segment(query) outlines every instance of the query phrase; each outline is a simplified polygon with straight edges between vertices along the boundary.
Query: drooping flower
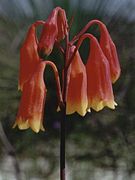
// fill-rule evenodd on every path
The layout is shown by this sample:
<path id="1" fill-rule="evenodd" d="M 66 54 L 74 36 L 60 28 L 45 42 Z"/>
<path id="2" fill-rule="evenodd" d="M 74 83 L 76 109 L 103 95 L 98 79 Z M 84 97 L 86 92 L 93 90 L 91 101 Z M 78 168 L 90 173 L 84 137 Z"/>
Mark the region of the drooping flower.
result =
<path id="1" fill-rule="evenodd" d="M 91 52 L 88 58 L 86 66 L 88 82 L 88 93 L 89 109 L 91 106 L 94 110 L 98 111 L 102 109 L 106 106 L 112 109 L 114 109 L 116 104 L 114 100 L 114 98 L 111 81 L 110 73 L 110 69 L 109 64 L 96 39 L 92 36 L 91 37 L 91 42 L 90 46 Z"/>
<path id="2" fill-rule="evenodd" d="M 58 42 L 64 39 L 66 34 L 67 34 L 68 28 L 67 19 L 66 18 L 66 14 L 64 10 L 59 7 L 56 8 L 58 14 L 57 15 L 57 23 L 58 33 L 56 38 Z"/>
<path id="3" fill-rule="evenodd" d="M 100 29 L 100 44 L 101 48 L 107 59 L 109 63 L 110 67 L 111 79 L 114 84 L 118 78 L 119 78 L 120 74 L 121 71 L 118 57 L 116 47 L 106 27 L 101 21 L 97 20 L 93 20 L 92 19 L 91 24 L 98 24 Z"/>
<path id="4" fill-rule="evenodd" d="M 45 62 L 39 62 L 36 69 L 31 78 L 24 83 L 24 85 L 21 100 L 18 111 L 16 121 L 13 127 L 16 127 L 18 124 L 19 129 L 26 129 L 30 127 L 31 129 L 37 133 L 38 133 L 40 129 L 44 131 L 44 128 L 42 123 L 43 119 L 44 105 L 46 97 L 46 88 L 44 82 L 43 75 L 46 64 Z"/>
<path id="5" fill-rule="evenodd" d="M 88 103 L 87 96 L 87 79 L 85 66 L 82 61 L 78 51 L 77 51 L 74 57 L 73 58 L 71 63 L 68 69 L 67 76 L 67 82 L 66 99 L 66 114 L 71 114 L 75 112 L 79 113 L 82 117 L 83 116 L 86 114 L 87 110 Z M 71 54 L 72 54 L 75 48 L 75 46 L 71 47 Z"/>
<path id="6" fill-rule="evenodd" d="M 114 109 L 116 104 L 114 100 L 114 98 L 111 81 L 110 73 L 110 69 L 108 61 L 103 52 L 98 42 L 94 36 L 90 34 L 86 34 L 82 36 L 79 43 L 81 44 L 81 43 L 85 38 L 89 38 L 91 40 L 90 43 L 90 54 L 89 54 L 86 66 L 87 76 L 87 86 L 88 104 L 88 108 L 92 108 L 97 111 L 101 110 L 102 109 L 106 106 L 112 109 Z"/>
<path id="7" fill-rule="evenodd" d="M 100 44 L 101 48 L 107 59 L 109 63 L 110 67 L 111 79 L 114 84 L 118 78 L 119 78 L 120 74 L 121 71 L 119 62 L 116 48 L 114 43 L 107 29 L 107 28 L 104 23 L 98 20 L 91 20 L 80 32 L 79 34 L 72 39 L 71 44 L 72 44 L 81 36 L 86 32 L 86 30 L 94 24 L 95 24 L 99 25 L 100 31 Z"/>
<path id="8" fill-rule="evenodd" d="M 120 74 L 120 66 L 118 58 L 117 51 L 115 45 L 112 40 L 110 34 L 109 36 L 109 32 L 107 30 L 106 26 L 102 23 L 100 23 L 100 30 L 101 34 L 100 39 L 100 45 L 102 49 L 102 50 L 107 58 L 109 62 L 110 68 L 111 78 L 113 83 L 115 83 L 115 81 L 119 78 Z"/>
<path id="9" fill-rule="evenodd" d="M 18 89 L 19 89 L 23 90 L 23 86 L 26 81 L 31 77 L 37 66 L 37 65 L 40 61 L 39 56 L 37 50 L 37 43 L 38 41 L 36 35 L 36 28 L 39 24 L 43 24 L 43 21 L 38 21 L 31 25 L 29 29 L 25 40 L 21 48 L 20 53 L 20 65 L 19 78 L 19 82 Z"/>
<path id="10" fill-rule="evenodd" d="M 49 55 L 52 51 L 55 41 L 60 41 L 64 38 L 67 33 L 67 30 L 68 26 L 65 12 L 62 8 L 58 7 L 56 7 L 52 12 L 48 18 L 45 24 L 44 24 L 42 32 L 40 38 L 39 42 L 38 49 L 39 54 L 44 55 Z"/>

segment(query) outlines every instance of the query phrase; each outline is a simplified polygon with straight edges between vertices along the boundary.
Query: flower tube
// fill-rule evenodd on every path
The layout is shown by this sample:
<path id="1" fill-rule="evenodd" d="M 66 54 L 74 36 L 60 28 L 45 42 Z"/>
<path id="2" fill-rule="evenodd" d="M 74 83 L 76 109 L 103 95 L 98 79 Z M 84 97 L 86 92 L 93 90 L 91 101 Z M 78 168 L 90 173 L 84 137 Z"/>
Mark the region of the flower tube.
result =
<path id="1" fill-rule="evenodd" d="M 19 129 L 28 129 L 29 127 L 34 131 L 37 133 L 38 133 L 40 129 L 44 131 L 44 128 L 42 123 L 43 121 L 44 103 L 45 103 L 46 95 L 46 90 L 47 92 L 44 82 L 43 75 L 46 64 L 45 62 L 39 62 L 37 68 L 34 73 L 32 77 L 26 82 L 24 84 L 22 95 L 20 103 L 19 108 L 16 119 L 16 121 L 13 127 L 16 127 L 18 124 Z"/>
<path id="2" fill-rule="evenodd" d="M 87 79 L 85 66 L 82 61 L 78 51 L 77 51 L 74 57 L 73 58 L 71 63 L 68 69 L 67 74 L 67 80 L 66 105 L 66 114 L 71 114 L 75 112 L 76 112 L 82 116 L 86 115 L 88 103 L 87 96 Z M 71 47 L 71 54 L 72 54 L 75 48 L 75 46 Z"/>
<path id="3" fill-rule="evenodd" d="M 107 28 L 104 23 L 98 20 L 91 20 L 80 32 L 78 35 L 76 35 L 70 43 L 71 43 L 71 45 L 88 30 L 88 27 L 89 29 L 92 25 L 97 24 L 99 26 L 100 30 L 100 44 L 101 48 L 107 59 L 109 63 L 110 68 L 111 78 L 112 82 L 115 83 L 118 78 L 119 78 L 120 74 L 121 71 L 118 57 L 116 47 L 107 29 Z"/>
<path id="4" fill-rule="evenodd" d="M 31 25 L 29 29 L 25 40 L 21 48 L 20 53 L 20 65 L 19 78 L 19 82 L 18 89 L 19 89 L 23 90 L 23 86 L 26 81 L 31 77 L 37 66 L 37 65 L 40 61 L 39 56 L 37 50 L 37 45 L 38 41 L 36 35 L 36 27 L 41 24 L 45 24 L 44 23 L 43 21 L 38 21 Z"/>
<path id="5" fill-rule="evenodd" d="M 44 55 L 49 55 L 52 51 L 55 41 L 60 41 L 64 38 L 67 33 L 68 26 L 65 12 L 62 8 L 58 7 L 56 7 L 52 12 L 46 21 L 46 23 L 44 24 L 42 32 L 40 38 L 39 42 L 38 49 L 39 54 Z"/>
<path id="6" fill-rule="evenodd" d="M 110 67 L 108 61 L 101 48 L 97 40 L 93 35 L 89 34 L 84 34 L 80 39 L 78 45 L 79 46 L 85 38 L 89 38 L 91 40 L 90 43 L 90 54 L 89 54 L 86 66 L 87 78 L 87 85 L 88 103 L 88 108 L 92 108 L 97 111 L 101 110 L 106 106 L 112 109 L 114 109 L 116 104 L 114 100 L 114 98 L 111 81 L 110 72 Z"/>

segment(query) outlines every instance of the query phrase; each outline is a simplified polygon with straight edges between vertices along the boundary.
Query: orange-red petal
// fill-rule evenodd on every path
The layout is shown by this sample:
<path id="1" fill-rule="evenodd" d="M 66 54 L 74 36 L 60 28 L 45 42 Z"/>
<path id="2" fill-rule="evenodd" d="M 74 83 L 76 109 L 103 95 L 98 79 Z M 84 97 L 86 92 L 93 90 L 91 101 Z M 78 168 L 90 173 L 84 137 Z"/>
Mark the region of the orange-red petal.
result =
<path id="1" fill-rule="evenodd" d="M 110 67 L 111 79 L 114 84 L 115 82 L 118 78 L 119 78 L 120 74 L 121 71 L 118 57 L 116 47 L 113 41 L 112 40 L 110 35 L 105 25 L 101 22 L 99 23 L 100 31 L 100 45 L 109 63 Z"/>
<path id="2" fill-rule="evenodd" d="M 66 14 L 64 10 L 58 7 L 57 8 L 58 13 L 57 18 L 57 24 L 58 30 L 57 41 L 62 41 L 60 40 L 64 39 L 65 35 L 67 34 L 68 26 L 67 21 Z"/>
<path id="3" fill-rule="evenodd" d="M 62 8 L 58 7 L 56 7 L 52 12 L 48 18 L 43 28 L 40 38 L 38 48 L 38 52 L 42 55 L 48 55 L 52 52 L 55 41 L 55 40 L 60 41 L 64 38 L 67 33 L 67 28 L 68 28 L 66 16 L 65 12 Z"/>
<path id="4" fill-rule="evenodd" d="M 25 40 L 21 48 L 20 53 L 20 63 L 19 80 L 19 86 L 18 88 L 22 90 L 23 90 L 24 83 L 30 78 L 35 70 L 36 67 L 40 60 L 38 55 L 37 48 L 37 44 L 36 31 L 35 33 L 36 29 L 36 24 L 32 24 L 29 29 Z"/>
<path id="5" fill-rule="evenodd" d="M 78 51 L 77 51 L 69 67 L 67 75 L 67 86 L 66 103 L 66 114 L 71 114 L 75 112 L 79 113 L 82 117 L 83 116 L 86 114 L 87 110 L 88 103 L 87 96 L 87 81 L 86 70 L 84 65 L 82 61 Z M 76 47 L 72 47 L 71 49 L 72 53 L 73 51 L 75 48 Z"/>
<path id="6" fill-rule="evenodd" d="M 110 74 L 110 69 L 108 61 L 101 49 L 100 44 L 99 46 L 98 42 L 94 36 L 90 35 L 89 35 L 86 37 L 90 36 L 91 41 L 90 48 L 90 54 L 87 61 L 86 68 L 87 74 L 88 92 L 88 108 L 92 108 L 97 111 L 101 110 L 102 109 L 106 106 L 112 109 L 114 109 L 116 104 L 114 100 L 114 98 L 111 81 Z"/>
<path id="7" fill-rule="evenodd" d="M 24 85 L 24 86 L 18 112 L 17 115 L 16 121 L 13 127 L 17 126 L 17 124 L 20 129 L 26 129 L 30 127 L 34 131 L 37 133 L 38 133 L 40 129 L 43 130 L 44 130 L 42 123 L 43 119 L 44 103 L 45 103 L 46 93 L 46 88 L 44 82 L 43 75 L 45 66 L 45 62 L 40 62 L 37 67 L 33 75 Z"/>

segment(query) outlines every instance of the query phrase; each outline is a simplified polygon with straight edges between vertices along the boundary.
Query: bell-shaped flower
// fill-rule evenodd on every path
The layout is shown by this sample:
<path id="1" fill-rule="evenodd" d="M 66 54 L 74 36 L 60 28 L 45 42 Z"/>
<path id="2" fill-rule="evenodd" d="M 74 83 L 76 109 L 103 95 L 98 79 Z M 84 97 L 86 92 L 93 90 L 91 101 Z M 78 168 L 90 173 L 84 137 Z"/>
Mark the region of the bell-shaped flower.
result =
<path id="1" fill-rule="evenodd" d="M 100 22 L 100 35 L 101 33 L 100 38 L 100 45 L 102 49 L 102 50 L 107 58 L 109 62 L 110 67 L 111 79 L 114 84 L 115 82 L 118 78 L 119 78 L 121 70 L 120 71 L 120 66 L 119 62 L 116 48 L 114 42 L 112 40 L 106 27 L 103 23 Z"/>
<path id="2" fill-rule="evenodd" d="M 29 79 L 35 70 L 35 69 L 40 61 L 39 56 L 37 50 L 37 43 L 38 41 L 36 35 L 36 28 L 39 24 L 43 24 L 43 22 L 42 21 L 38 21 L 31 25 L 29 29 L 25 40 L 21 48 L 20 53 L 20 65 L 19 78 L 19 82 L 18 89 L 19 89 L 23 90 L 23 86 L 25 82 Z"/>
<path id="3" fill-rule="evenodd" d="M 87 61 L 86 68 L 87 73 L 88 93 L 88 108 L 92 108 L 97 111 L 101 110 L 106 106 L 112 109 L 115 109 L 115 105 L 117 105 L 114 100 L 114 98 L 111 81 L 110 73 L 110 69 L 108 61 L 101 48 L 98 42 L 94 36 L 90 35 L 87 36 L 91 39 L 90 48 L 90 53 Z"/>
<path id="4" fill-rule="evenodd" d="M 121 71 L 118 57 L 116 47 L 113 41 L 112 40 L 110 35 L 105 25 L 101 21 L 97 20 L 92 20 L 91 23 L 94 24 L 98 24 L 100 29 L 100 44 L 101 48 L 107 59 L 109 63 L 110 67 L 111 79 L 114 84 L 115 82 L 118 78 L 119 78 L 120 74 Z"/>
<path id="5" fill-rule="evenodd" d="M 72 60 L 67 72 L 67 81 L 66 98 L 66 114 L 71 114 L 75 112 L 79 113 L 82 116 L 86 115 L 88 103 L 87 96 L 87 79 L 85 66 L 83 63 L 78 51 L 77 51 Z M 72 54 L 75 48 L 75 46 L 71 47 L 71 54 Z"/>
<path id="6" fill-rule="evenodd" d="M 116 104 L 114 100 L 114 96 L 113 93 L 111 80 L 110 73 L 110 69 L 108 61 L 101 48 L 97 40 L 93 35 L 89 34 L 84 34 L 80 39 L 77 46 L 79 47 L 85 38 L 89 38 L 91 40 L 90 43 L 90 54 L 89 54 L 86 66 L 87 78 L 87 85 L 88 105 L 88 109 L 91 108 L 92 108 L 97 111 L 101 110 L 106 106 L 112 109 L 114 109 Z"/>
<path id="7" fill-rule="evenodd" d="M 52 51 L 55 41 L 60 41 L 64 38 L 67 33 L 68 26 L 65 12 L 62 8 L 58 7 L 56 7 L 52 12 L 46 21 L 46 23 L 44 24 L 42 32 L 40 38 L 38 47 L 38 51 L 41 56 L 45 55 L 49 55 Z"/>
<path id="8" fill-rule="evenodd" d="M 70 41 L 71 45 L 80 37 L 85 33 L 88 28 L 95 24 L 97 24 L 99 26 L 100 30 L 100 44 L 101 48 L 107 59 L 109 63 L 111 76 L 111 79 L 113 83 L 119 78 L 120 74 L 121 71 L 118 57 L 116 48 L 114 42 L 113 42 L 109 33 L 105 25 L 101 21 L 97 20 L 91 20 L 80 32 L 77 36 L 75 36 L 71 42 Z"/>
<path id="9" fill-rule="evenodd" d="M 56 9 L 58 13 L 57 14 L 57 25 L 58 31 L 57 38 L 56 36 L 57 41 L 60 41 L 64 39 L 66 34 L 67 34 L 68 29 L 68 25 L 65 11 L 59 7 L 56 8 Z"/>
<path id="10" fill-rule="evenodd" d="M 44 128 L 42 123 L 43 121 L 44 105 L 46 97 L 46 88 L 44 82 L 43 73 L 44 75 L 45 64 L 46 66 L 45 62 L 39 62 L 35 71 L 32 77 L 24 83 L 24 85 L 21 99 L 18 112 L 17 115 L 16 121 L 13 127 L 16 127 L 18 124 L 19 129 L 26 129 L 30 127 L 31 129 L 37 133 L 38 133 L 40 129 L 44 131 Z"/>

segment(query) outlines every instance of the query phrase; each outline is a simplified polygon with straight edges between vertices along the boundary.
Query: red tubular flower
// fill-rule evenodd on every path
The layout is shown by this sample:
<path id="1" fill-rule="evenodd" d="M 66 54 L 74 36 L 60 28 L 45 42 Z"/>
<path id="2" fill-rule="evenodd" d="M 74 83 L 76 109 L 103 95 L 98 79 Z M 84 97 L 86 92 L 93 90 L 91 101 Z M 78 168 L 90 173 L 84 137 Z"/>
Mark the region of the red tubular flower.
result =
<path id="1" fill-rule="evenodd" d="M 52 12 L 46 22 L 43 28 L 40 38 L 39 43 L 38 50 L 41 55 L 49 55 L 52 51 L 55 41 L 60 41 L 64 38 L 67 33 L 67 30 L 68 26 L 65 11 L 59 7 L 56 7 Z"/>
<path id="2" fill-rule="evenodd" d="M 97 20 L 95 20 L 91 21 L 92 24 L 96 24 L 95 23 L 99 25 L 100 31 L 100 45 L 102 50 L 107 58 L 108 61 L 110 66 L 111 79 L 114 84 L 115 82 L 118 78 L 119 78 L 121 70 L 120 71 L 120 66 L 118 58 L 117 51 L 115 45 L 112 40 L 110 35 L 105 25 L 101 21 Z"/>
<path id="3" fill-rule="evenodd" d="M 119 62 L 117 52 L 115 45 L 112 40 L 106 27 L 101 21 L 97 20 L 93 20 L 89 22 L 80 32 L 77 36 L 75 36 L 71 42 L 71 45 L 82 35 L 86 32 L 88 28 L 92 26 L 94 24 L 98 24 L 100 29 L 100 45 L 102 49 L 102 50 L 107 58 L 108 61 L 110 66 L 111 79 L 113 83 L 119 78 L 120 74 L 121 71 Z"/>
<path id="4" fill-rule="evenodd" d="M 100 21 L 99 27 L 100 25 L 100 31 L 101 35 L 100 38 L 100 45 L 102 49 L 102 50 L 107 58 L 109 62 L 110 66 L 110 70 L 112 82 L 115 83 L 115 81 L 119 78 L 120 74 L 120 66 L 118 58 L 117 51 L 115 45 L 112 40 L 110 36 L 108 31 L 107 30 L 106 26 L 102 23 Z"/>
<path id="5" fill-rule="evenodd" d="M 65 11 L 64 10 L 58 7 L 56 8 L 58 13 L 57 16 L 57 22 L 58 34 L 56 38 L 58 42 L 59 41 L 60 41 L 64 39 L 66 34 L 67 34 L 68 27 Z"/>
<path id="6" fill-rule="evenodd" d="M 77 51 L 74 57 L 73 58 L 71 63 L 68 69 L 67 74 L 67 84 L 66 101 L 66 114 L 71 114 L 75 112 L 79 113 L 82 117 L 83 116 L 86 114 L 87 110 L 88 103 L 87 96 L 87 81 L 86 70 L 84 65 L 82 61 L 78 51 Z M 74 45 L 71 49 L 71 55 L 76 47 Z"/>
<path id="7" fill-rule="evenodd" d="M 89 38 L 91 40 L 90 49 L 90 53 L 87 62 L 86 66 L 87 76 L 87 81 L 88 87 L 87 85 L 88 103 L 88 108 L 92 108 L 97 111 L 101 110 L 106 106 L 107 106 L 112 109 L 114 109 L 116 104 L 114 100 L 114 98 L 111 81 L 110 73 L 110 69 L 109 64 L 98 42 L 94 36 L 90 34 L 84 34 L 86 35 L 82 36 L 79 43 L 81 44 L 81 43 L 85 38 Z"/>
<path id="8" fill-rule="evenodd" d="M 13 127 L 16 127 L 18 124 L 19 129 L 26 129 L 30 127 L 31 129 L 37 133 L 38 133 L 40 129 L 44 131 L 43 125 L 42 124 L 43 118 L 44 106 L 46 95 L 46 88 L 44 82 L 43 75 L 46 63 L 44 62 L 39 62 L 35 71 L 32 77 L 26 82 L 24 84 L 21 100 L 17 116 L 16 121 Z"/>
<path id="9" fill-rule="evenodd" d="M 37 45 L 36 30 L 36 26 L 40 24 L 44 24 L 44 22 L 42 21 L 37 21 L 37 22 L 31 25 L 29 29 L 25 40 L 21 48 L 20 53 L 20 67 L 19 78 L 19 82 L 18 89 L 19 89 L 23 90 L 23 86 L 25 82 L 29 79 L 35 70 L 35 69 L 37 65 L 40 61 L 37 50 Z"/>

